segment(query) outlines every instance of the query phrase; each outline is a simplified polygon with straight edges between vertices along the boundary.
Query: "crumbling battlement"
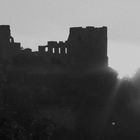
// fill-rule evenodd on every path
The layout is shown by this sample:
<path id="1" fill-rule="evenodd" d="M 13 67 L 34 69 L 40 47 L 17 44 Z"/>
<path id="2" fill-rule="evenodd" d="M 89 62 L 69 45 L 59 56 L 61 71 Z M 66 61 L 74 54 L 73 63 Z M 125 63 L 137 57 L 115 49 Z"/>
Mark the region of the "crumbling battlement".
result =
<path id="1" fill-rule="evenodd" d="M 95 64 L 99 63 L 103 65 L 107 65 L 108 64 L 107 49 L 107 27 L 104 27 L 98 28 L 87 26 L 89 27 L 84 28 L 80 27 L 71 27 L 70 29 L 70 33 L 68 37 L 67 41 L 63 42 L 49 41 L 47 46 L 39 46 L 39 50 L 38 48 L 40 54 L 45 54 L 45 53 L 49 55 L 56 56 L 59 58 L 59 56 L 63 55 L 69 56 L 71 63 L 80 64 Z"/>
<path id="2" fill-rule="evenodd" d="M 67 54 L 67 48 L 66 43 L 65 43 L 61 41 L 58 43 L 55 41 L 48 41 L 48 45 L 44 46 L 38 46 L 38 51 L 40 54 L 44 54 L 46 51 L 47 54 L 56 55 L 63 55 Z"/>

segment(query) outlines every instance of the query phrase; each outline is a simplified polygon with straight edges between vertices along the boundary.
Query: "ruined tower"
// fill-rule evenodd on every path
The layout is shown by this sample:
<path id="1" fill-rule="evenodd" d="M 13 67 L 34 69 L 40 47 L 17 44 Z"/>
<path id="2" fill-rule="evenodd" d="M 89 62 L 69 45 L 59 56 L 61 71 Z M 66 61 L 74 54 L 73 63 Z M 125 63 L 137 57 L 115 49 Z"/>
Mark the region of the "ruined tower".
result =
<path id="1" fill-rule="evenodd" d="M 107 27 L 96 28 L 94 27 L 88 27 L 84 28 L 80 27 L 72 27 L 71 29 L 70 27 L 70 32 L 67 43 L 68 41 L 69 56 L 70 56 L 72 60 L 71 60 L 73 64 L 77 64 L 90 65 L 97 67 L 102 66 L 106 66 L 108 65 L 107 48 Z"/>
<path id="2" fill-rule="evenodd" d="M 8 25 L 0 25 L 0 59 L 3 60 L 9 60 L 15 55 L 19 53 L 21 48 L 21 44 L 18 42 L 14 42 L 14 39 L 11 35 L 10 26 Z"/>
<path id="3" fill-rule="evenodd" d="M 3 59 L 7 58 L 8 53 L 8 49 L 10 45 L 10 36 L 11 38 L 10 30 L 10 26 L 8 25 L 0 25 L 0 58 L 4 58 Z"/>

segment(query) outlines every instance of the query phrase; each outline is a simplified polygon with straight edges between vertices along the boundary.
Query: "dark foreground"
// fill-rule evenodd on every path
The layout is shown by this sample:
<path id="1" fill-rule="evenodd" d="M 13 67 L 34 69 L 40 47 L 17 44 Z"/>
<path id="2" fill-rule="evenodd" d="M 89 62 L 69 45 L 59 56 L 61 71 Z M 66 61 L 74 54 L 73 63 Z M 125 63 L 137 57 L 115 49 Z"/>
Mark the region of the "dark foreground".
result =
<path id="1" fill-rule="evenodd" d="M 109 140 L 140 139 L 140 117 L 139 106 L 140 100 L 138 100 L 139 96 L 139 91 L 129 80 L 125 80 L 120 84 L 115 75 L 111 73 L 105 73 L 93 75 L 87 75 L 83 76 L 77 75 L 73 75 L 69 76 L 65 75 L 49 75 L 45 76 L 37 75 L 28 75 L 24 74 L 19 76 L 18 73 L 14 74 L 13 73 L 8 75 L 6 80 L 1 82 L 0 93 L 0 140 Z"/>

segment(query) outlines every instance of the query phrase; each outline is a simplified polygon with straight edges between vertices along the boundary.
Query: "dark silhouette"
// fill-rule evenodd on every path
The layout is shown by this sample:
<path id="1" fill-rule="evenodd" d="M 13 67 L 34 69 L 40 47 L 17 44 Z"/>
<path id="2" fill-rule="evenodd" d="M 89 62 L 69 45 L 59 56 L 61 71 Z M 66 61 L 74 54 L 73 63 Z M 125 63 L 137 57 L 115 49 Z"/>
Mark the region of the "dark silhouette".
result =
<path id="1" fill-rule="evenodd" d="M 76 27 L 70 28 L 70 33 L 68 37 L 67 41 L 63 42 L 49 41 L 47 45 L 45 46 L 39 46 L 37 52 L 32 52 L 32 50 L 28 48 L 26 49 L 21 48 L 21 47 L 20 43 L 18 43 L 14 42 L 14 38 L 12 37 L 11 36 L 10 30 L 10 26 L 6 25 L 1 25 L 0 28 L 0 60 L 2 61 L 6 61 L 9 68 L 8 70 L 9 72 L 11 67 L 15 70 L 22 67 L 22 69 L 31 67 L 33 71 L 37 67 L 44 70 L 47 73 L 69 73 L 79 72 L 77 73 L 86 72 L 92 72 L 98 69 L 103 69 L 108 66 L 107 47 L 107 28 L 105 27 L 98 28 L 92 27 L 88 27 L 84 28 L 80 27 Z M 26 70 L 29 71 L 29 69 Z M 56 71 L 53 70 L 55 69 Z"/>
<path id="2" fill-rule="evenodd" d="M 0 28 L 0 138 L 13 140 L 17 139 L 28 140 L 59 140 L 108 140 L 140 139 L 139 99 L 139 78 L 118 80 L 116 72 L 108 66 L 107 45 L 107 27 L 96 28 L 94 27 L 88 27 L 84 28 L 80 27 L 74 27 L 70 28 L 70 32 L 67 40 L 64 42 L 49 41 L 47 45 L 39 46 L 37 52 L 33 52 L 30 48 L 23 49 L 19 43 L 15 42 L 10 32 L 10 26 L 6 25 L 1 25 Z"/>

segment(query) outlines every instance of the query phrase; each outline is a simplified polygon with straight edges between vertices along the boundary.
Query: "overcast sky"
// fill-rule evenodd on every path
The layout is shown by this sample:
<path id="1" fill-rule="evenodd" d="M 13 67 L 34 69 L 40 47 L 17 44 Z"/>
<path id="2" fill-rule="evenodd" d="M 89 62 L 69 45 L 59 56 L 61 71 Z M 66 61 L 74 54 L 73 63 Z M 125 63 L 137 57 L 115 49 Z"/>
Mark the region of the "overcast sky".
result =
<path id="1" fill-rule="evenodd" d="M 15 39 L 15 41 L 21 42 L 24 48 L 28 47 L 37 50 L 37 45 L 43 45 L 47 44 L 47 41 L 52 40 L 66 40 L 68 36 L 69 27 L 74 26 L 98 26 L 96 27 L 104 26 L 108 26 L 108 40 L 109 44 L 108 49 L 109 50 L 108 54 L 112 60 L 117 58 L 113 58 L 114 54 L 122 52 L 122 47 L 125 53 L 125 48 L 130 48 L 128 54 L 133 53 L 132 50 L 139 50 L 140 44 L 140 0 L 0 0 L 0 24 L 7 24 L 11 25 L 11 31 L 12 35 Z M 135 49 L 130 50 L 134 47 Z"/>

